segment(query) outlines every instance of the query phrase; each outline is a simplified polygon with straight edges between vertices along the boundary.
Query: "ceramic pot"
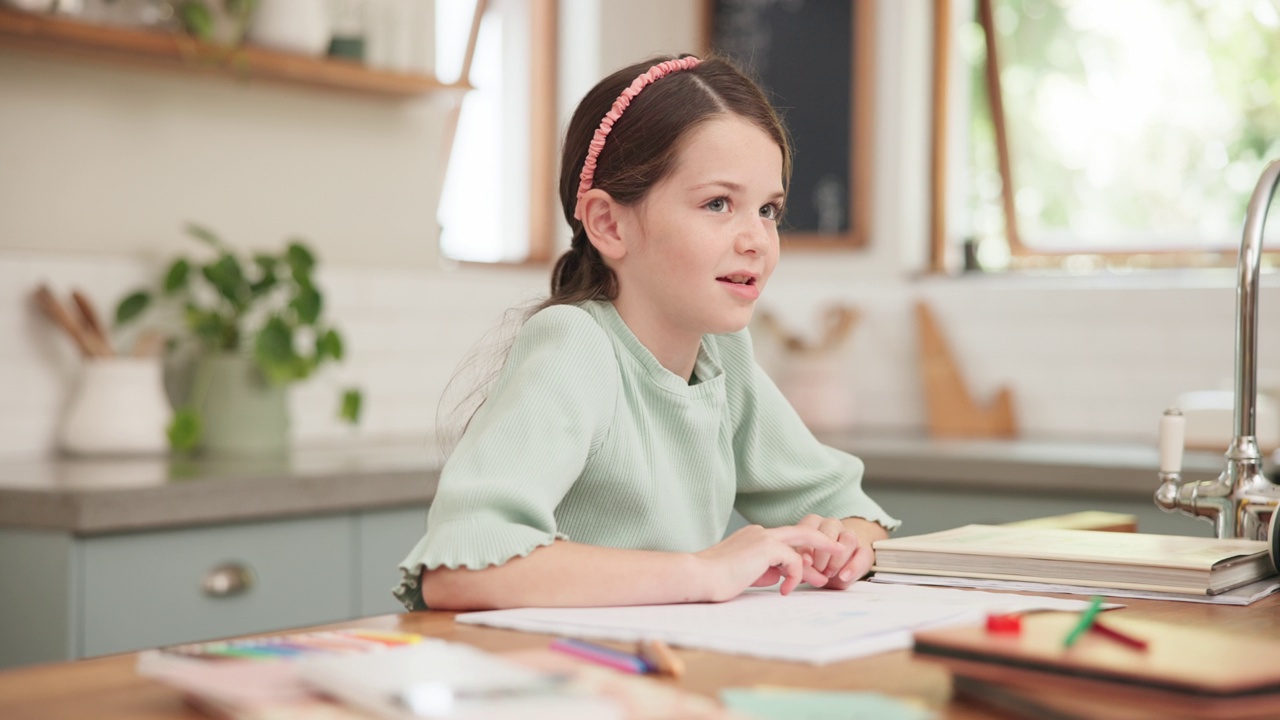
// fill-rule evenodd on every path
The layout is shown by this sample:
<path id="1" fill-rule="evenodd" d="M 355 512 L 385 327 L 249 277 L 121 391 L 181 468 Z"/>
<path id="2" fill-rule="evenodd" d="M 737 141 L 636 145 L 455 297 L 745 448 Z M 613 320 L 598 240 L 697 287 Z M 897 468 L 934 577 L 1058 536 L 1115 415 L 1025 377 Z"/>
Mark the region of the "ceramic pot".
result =
<path id="1" fill-rule="evenodd" d="M 164 393 L 161 361 L 157 358 L 89 358 L 82 366 L 58 431 L 58 445 L 64 451 L 75 454 L 160 454 L 168 451 L 168 443 L 165 431 L 172 417 L 172 411 Z"/>
<path id="2" fill-rule="evenodd" d="M 276 50 L 319 57 L 327 51 L 332 35 L 331 23 L 327 10 L 327 4 L 316 0 L 260 0 L 247 31 L 247 40 L 254 45 Z"/>
<path id="3" fill-rule="evenodd" d="M 196 362 L 191 389 L 191 400 L 197 404 L 203 427 L 201 450 L 205 455 L 265 456 L 280 455 L 287 452 L 289 437 L 289 424 L 286 386 L 270 384 L 250 356 L 228 353 L 202 356 Z"/>

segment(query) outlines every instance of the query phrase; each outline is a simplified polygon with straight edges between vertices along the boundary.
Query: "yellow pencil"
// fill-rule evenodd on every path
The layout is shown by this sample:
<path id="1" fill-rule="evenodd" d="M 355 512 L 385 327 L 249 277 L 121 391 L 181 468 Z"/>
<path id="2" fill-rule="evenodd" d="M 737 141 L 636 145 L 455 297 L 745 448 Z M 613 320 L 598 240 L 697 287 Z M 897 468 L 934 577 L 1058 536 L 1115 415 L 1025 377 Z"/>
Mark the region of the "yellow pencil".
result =
<path id="1" fill-rule="evenodd" d="M 665 643 L 660 640 L 643 640 L 638 643 L 637 652 L 643 659 L 660 673 L 678 678 L 684 674 L 685 668 L 683 660 Z"/>

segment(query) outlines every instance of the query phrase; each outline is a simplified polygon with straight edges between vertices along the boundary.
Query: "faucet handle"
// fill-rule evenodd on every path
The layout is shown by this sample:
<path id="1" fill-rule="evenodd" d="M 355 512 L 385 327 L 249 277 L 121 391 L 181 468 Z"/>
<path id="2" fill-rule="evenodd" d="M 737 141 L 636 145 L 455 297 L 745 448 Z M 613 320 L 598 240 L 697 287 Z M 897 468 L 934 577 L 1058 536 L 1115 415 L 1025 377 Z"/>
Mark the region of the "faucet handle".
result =
<path id="1" fill-rule="evenodd" d="M 1159 469 L 1162 474 L 1181 474 L 1185 437 L 1186 418 L 1178 408 L 1169 408 L 1164 411 L 1159 424 Z"/>

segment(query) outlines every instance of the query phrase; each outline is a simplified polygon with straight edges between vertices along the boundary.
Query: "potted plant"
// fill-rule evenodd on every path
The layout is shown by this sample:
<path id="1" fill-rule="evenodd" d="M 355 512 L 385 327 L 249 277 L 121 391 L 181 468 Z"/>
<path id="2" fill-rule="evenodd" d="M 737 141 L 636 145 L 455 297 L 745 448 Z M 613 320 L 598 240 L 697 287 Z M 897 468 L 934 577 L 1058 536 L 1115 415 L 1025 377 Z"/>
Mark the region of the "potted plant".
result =
<path id="1" fill-rule="evenodd" d="M 183 451 L 198 449 L 233 454 L 260 454 L 284 451 L 288 437 L 286 385 L 308 378 L 320 365 L 343 358 L 344 346 L 340 333 L 323 319 L 323 295 L 313 280 L 316 258 L 301 239 L 292 239 L 279 254 L 258 253 L 243 258 L 207 228 L 188 223 L 187 234 L 204 244 L 212 255 L 202 262 L 181 256 L 170 263 L 158 288 L 135 291 L 122 299 L 116 309 L 116 323 L 121 326 L 136 322 L 146 313 L 162 319 L 166 307 L 182 330 L 169 334 L 168 349 L 173 356 L 194 358 L 190 382 L 176 394 L 174 419 L 167 431 L 172 449 Z M 339 414 L 346 422 L 358 422 L 363 394 L 350 387 L 341 393 Z"/>

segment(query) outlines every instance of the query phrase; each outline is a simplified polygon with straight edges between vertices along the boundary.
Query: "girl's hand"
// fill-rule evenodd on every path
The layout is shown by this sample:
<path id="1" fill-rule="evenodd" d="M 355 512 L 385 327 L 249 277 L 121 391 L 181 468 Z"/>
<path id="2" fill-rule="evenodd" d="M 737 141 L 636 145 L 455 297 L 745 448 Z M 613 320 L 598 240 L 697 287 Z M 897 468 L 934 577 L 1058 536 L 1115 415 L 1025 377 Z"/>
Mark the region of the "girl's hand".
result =
<path id="1" fill-rule="evenodd" d="M 841 544 L 813 527 L 789 526 L 767 529 L 755 524 L 739 529 L 716 545 L 693 555 L 701 566 L 699 572 L 706 583 L 702 598 L 714 602 L 722 602 L 737 596 L 748 587 L 772 585 L 782 578 L 781 594 L 787 595 L 803 581 L 813 583 L 825 581 L 825 577 L 814 571 L 797 547 L 836 555 L 842 551 Z"/>
<path id="2" fill-rule="evenodd" d="M 835 552 L 825 551 L 815 546 L 812 550 L 812 569 L 818 580 L 805 579 L 813 586 L 841 590 L 846 589 L 869 572 L 874 560 L 874 553 L 870 542 L 877 535 L 888 536 L 879 526 L 861 519 L 853 518 L 843 521 L 812 514 L 802 519 L 796 527 L 816 529 L 829 539 L 836 541 L 841 548 Z M 864 541 L 850 526 L 856 524 L 866 524 L 869 537 Z M 879 533 L 869 532 L 873 528 L 879 529 Z"/>

